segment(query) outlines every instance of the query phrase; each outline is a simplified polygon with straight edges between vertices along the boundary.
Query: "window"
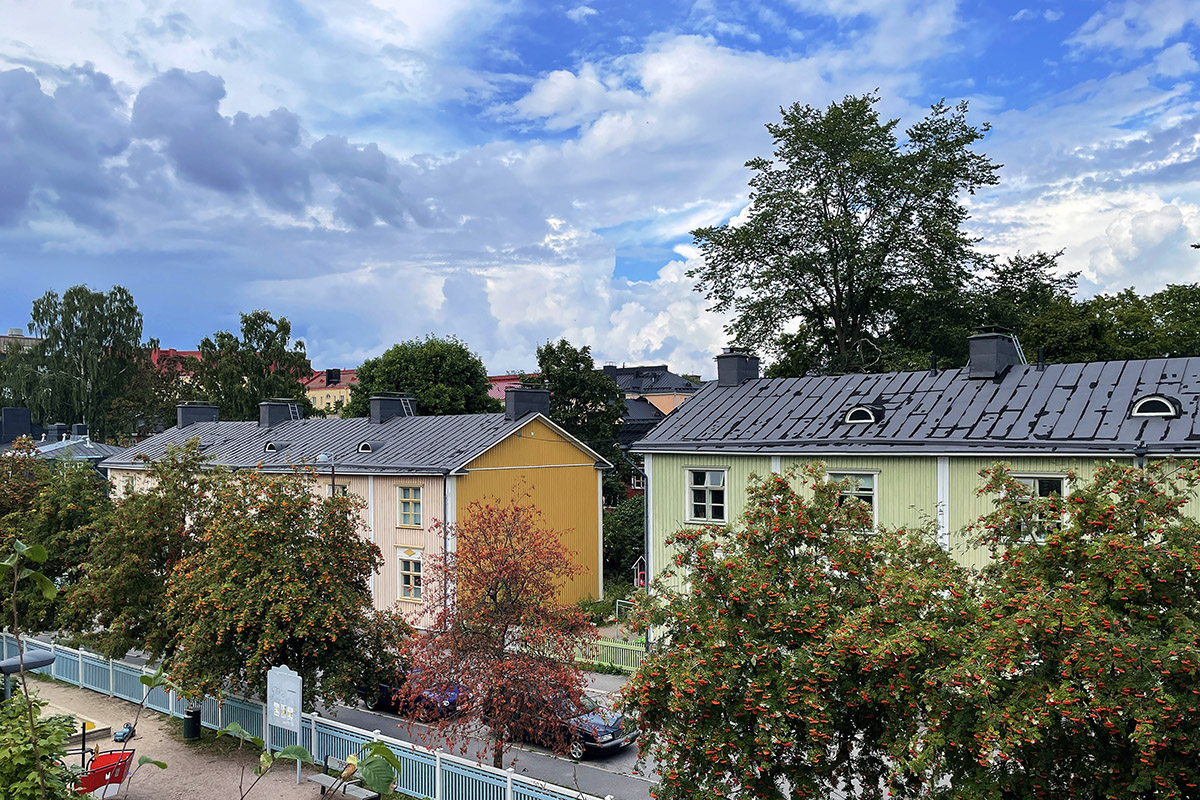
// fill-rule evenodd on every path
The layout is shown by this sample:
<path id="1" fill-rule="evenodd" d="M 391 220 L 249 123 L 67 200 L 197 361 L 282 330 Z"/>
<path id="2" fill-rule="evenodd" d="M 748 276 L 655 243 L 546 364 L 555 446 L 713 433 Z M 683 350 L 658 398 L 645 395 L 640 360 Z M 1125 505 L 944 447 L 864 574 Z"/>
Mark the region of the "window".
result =
<path id="1" fill-rule="evenodd" d="M 344 497 L 348 495 L 348 486 L 345 484 L 326 484 L 326 497 Z"/>
<path id="2" fill-rule="evenodd" d="M 1065 496 L 1066 482 L 1064 476 L 1045 476 L 1013 475 L 1014 479 L 1030 488 L 1033 497 L 1038 498 L 1061 497 Z M 1039 515 L 1035 515 L 1032 524 L 1022 522 L 1020 528 L 1023 532 L 1030 533 L 1037 543 L 1043 542 L 1048 529 L 1057 527 L 1057 523 L 1045 524 Z"/>
<path id="3" fill-rule="evenodd" d="M 865 406 L 859 406 L 849 410 L 846 414 L 844 420 L 847 423 L 873 423 L 877 421 L 876 412 L 872 409 Z"/>
<path id="4" fill-rule="evenodd" d="M 421 487 L 398 487 L 398 526 L 405 527 L 418 527 L 422 526 L 421 505 Z"/>
<path id="5" fill-rule="evenodd" d="M 691 469 L 687 471 L 688 481 L 688 520 L 695 522 L 713 522 L 722 523 L 726 521 L 725 491 L 726 487 L 726 469 Z"/>
<path id="6" fill-rule="evenodd" d="M 645 490 L 646 486 L 646 480 L 644 475 L 635 471 L 631 477 L 631 488 L 635 490 Z"/>
<path id="7" fill-rule="evenodd" d="M 876 473 L 844 472 L 828 472 L 828 481 L 835 483 L 849 481 L 849 485 L 843 488 L 838 499 L 838 506 L 849 500 L 855 500 L 869 506 L 873 529 L 876 523 L 876 517 L 875 506 L 877 477 Z"/>
<path id="8" fill-rule="evenodd" d="M 399 552 L 399 596 L 400 600 L 420 601 L 422 597 L 422 573 L 421 552 L 411 549 L 406 549 Z"/>
<path id="9" fill-rule="evenodd" d="M 1173 418 L 1179 416 L 1178 404 L 1171 398 L 1159 395 L 1150 395 L 1135 401 L 1130 412 L 1130 417 L 1168 417 Z"/>

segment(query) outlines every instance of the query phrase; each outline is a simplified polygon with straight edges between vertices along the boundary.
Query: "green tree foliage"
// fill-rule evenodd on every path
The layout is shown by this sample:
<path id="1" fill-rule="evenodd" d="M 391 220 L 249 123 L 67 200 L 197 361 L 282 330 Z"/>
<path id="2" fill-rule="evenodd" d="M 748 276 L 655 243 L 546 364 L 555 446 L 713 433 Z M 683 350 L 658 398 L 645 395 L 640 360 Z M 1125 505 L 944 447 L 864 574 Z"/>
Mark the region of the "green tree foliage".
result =
<path id="1" fill-rule="evenodd" d="M 134 376 L 136 355 L 141 348 L 142 316 L 129 292 L 117 285 L 107 292 L 94 292 L 81 284 L 70 288 L 60 297 L 55 291 L 48 292 L 33 303 L 30 331 L 42 340 L 28 351 L 10 353 L 0 366 L 5 404 L 29 407 L 35 420 L 46 422 L 87 423 L 94 438 L 102 441 L 110 434 L 108 415 L 111 402 L 125 392 Z"/>
<path id="2" fill-rule="evenodd" d="M 361 682 L 364 635 L 372 625 L 370 578 L 383 563 L 378 547 L 363 535 L 362 502 L 350 496 L 323 498 L 313 491 L 312 477 L 305 474 L 269 475 L 251 470 L 226 475 L 215 487 L 205 525 L 198 531 L 199 545 L 175 564 L 167 581 L 165 603 L 159 614 L 171 636 L 165 647 L 165 662 L 174 681 L 186 690 L 214 695 L 230 692 L 265 696 L 267 673 L 271 667 L 285 663 L 303 677 L 306 706 L 320 698 L 327 706 L 338 700 L 354 702 L 356 685 Z"/>
<path id="3" fill-rule="evenodd" d="M 618 451 L 618 433 L 625 410 L 623 395 L 615 382 L 596 368 L 588 344 L 577 349 L 564 339 L 555 343 L 548 342 L 537 349 L 537 356 L 541 382 L 550 392 L 550 418 L 615 466 L 605 472 L 603 494 L 612 502 L 623 496 L 632 474 L 631 464 Z"/>
<path id="4" fill-rule="evenodd" d="M 368 416 L 370 396 L 383 393 L 397 393 L 416 397 L 419 415 L 446 415 L 488 413 L 502 410 L 500 402 L 488 396 L 490 386 L 486 368 L 480 358 L 463 342 L 455 337 L 441 338 L 429 334 L 423 339 L 413 339 L 394 345 L 377 358 L 367 359 L 356 369 L 358 383 L 351 387 L 350 398 L 342 414 L 347 417 Z"/>
<path id="5" fill-rule="evenodd" d="M 928 733 L 924 674 L 948 661 L 967 641 L 975 617 L 963 572 L 926 532 L 869 534 L 871 515 L 861 503 L 843 501 L 844 484 L 831 484 L 815 466 L 798 475 L 774 476 L 751 487 L 744 524 L 731 530 L 710 527 L 680 531 L 670 541 L 676 551 L 674 571 L 689 578 L 684 588 L 660 581 L 652 602 L 639 605 L 640 626 L 654 626 L 657 643 L 623 693 L 645 731 L 639 743 L 643 754 L 653 753 L 662 775 L 659 798 L 728 797 L 827 797 L 835 789 L 860 798 L 879 798 L 887 784 L 893 797 L 921 796 L 919 777 L 893 768 L 907 759 L 914 741 Z"/>
<path id="6" fill-rule="evenodd" d="M 149 463 L 144 486 L 115 486 L 120 496 L 113 510 L 111 523 L 99 529 L 83 567 L 84 577 L 68 592 L 66 612 L 72 630 L 78 631 L 87 646 L 112 658 L 122 658 L 131 649 L 145 650 L 154 660 L 161 657 L 175 638 L 175 630 L 162 612 L 168 581 L 179 563 L 199 549 L 201 535 L 212 519 L 214 494 L 227 478 L 221 470 L 206 467 L 195 438 L 183 448 L 170 448 L 164 457 Z"/>
<path id="7" fill-rule="evenodd" d="M 4 800 L 74 800 L 78 797 L 71 787 L 70 772 L 61 765 L 68 739 L 74 731 L 74 719 L 64 715 L 38 717 L 35 726 L 36 747 L 32 748 L 26 703 L 33 703 L 35 718 L 46 703 L 35 698 L 27 699 L 21 692 L 16 692 L 6 701 L 0 701 L 0 786 Z M 39 779 L 39 771 L 45 780 L 44 788 Z"/>
<path id="8" fill-rule="evenodd" d="M 812 355 L 810 365 L 836 371 L 861 370 L 879 361 L 878 337 L 886 324 L 892 293 L 927 285 L 937 278 L 961 288 L 979 259 L 962 227 L 968 215 L 961 196 L 997 182 L 997 165 L 971 148 L 987 131 L 967 124 L 965 103 L 953 107 L 938 103 L 898 141 L 895 120 L 882 121 L 875 107 L 877 96 L 849 96 L 823 110 L 798 104 L 783 109 L 782 123 L 766 125 L 775 143 L 774 157 L 749 160 L 751 205 L 745 222 L 692 231 L 705 263 L 690 273 L 716 309 L 734 315 L 728 330 L 738 344 L 769 351 L 789 325 L 800 324 L 802 347 Z"/>
<path id="9" fill-rule="evenodd" d="M 301 381 L 311 377 L 312 372 L 303 341 L 292 341 L 290 322 L 284 317 L 274 318 L 267 310 L 257 310 L 241 316 L 241 337 L 227 331 L 219 331 L 200 342 L 200 359 L 189 359 L 188 365 L 194 372 L 193 381 L 198 395 L 217 403 L 221 420 L 257 420 L 259 415 L 259 402 L 274 398 L 289 398 L 299 400 L 309 405 Z"/>
<path id="10" fill-rule="evenodd" d="M 123 394 L 112 401 L 108 414 L 108 429 L 110 437 L 122 443 L 135 436 L 151 434 L 172 427 L 176 421 L 176 406 L 183 401 L 195 399 L 196 385 L 184 379 L 187 358 L 160 351 L 156 364 L 153 354 L 158 348 L 158 341 L 151 340 L 148 346 L 140 350 L 135 357 L 135 370 L 129 386 Z"/>
<path id="11" fill-rule="evenodd" d="M 490 727 L 493 763 L 500 768 L 504 752 L 522 731 L 544 739 L 555 749 L 565 751 L 571 743 L 546 720 L 545 709 L 550 703 L 579 702 L 586 682 L 574 659 L 579 648 L 595 640 L 596 630 L 577 607 L 563 605 L 557 600 L 560 587 L 584 571 L 557 532 L 544 526 L 540 512 L 522 495 L 507 501 L 473 502 L 451 533 L 457 538 L 455 551 L 428 559 L 425 571 L 424 597 L 428 606 L 437 609 L 428 625 L 429 635 L 411 638 L 409 648 L 413 669 L 408 682 L 408 692 L 438 691 L 445 682 L 461 684 L 469 697 L 458 716 L 438 721 L 435 726 L 449 738 L 460 740 L 475 734 L 481 721 Z"/>
<path id="12" fill-rule="evenodd" d="M 1161 462 L 1142 470 L 1113 463 L 1098 470 L 1090 483 L 1073 486 L 1069 497 L 1036 498 L 1001 467 L 986 472 L 984 491 L 998 495 L 996 510 L 976 527 L 994 554 L 980 585 L 981 619 L 961 658 L 933 677 L 935 713 L 955 735 L 954 744 L 972 754 L 952 780 L 960 797 L 1129 799 L 1200 797 L 1200 581 L 1200 525 L 1181 512 L 1200 480 L 1197 463 Z"/>
<path id="13" fill-rule="evenodd" d="M 643 555 L 645 547 L 645 497 L 640 493 L 618 502 L 615 507 L 603 513 L 604 573 L 606 580 L 617 580 L 623 583 L 633 583 L 631 571 L 636 560 Z"/>
<path id="14" fill-rule="evenodd" d="M 61 589 L 74 585 L 82 576 L 81 565 L 98 533 L 107 523 L 111 509 L 105 483 L 91 467 L 83 463 L 40 459 L 29 438 L 21 438 L 0 462 L 0 550 L 10 551 L 18 539 L 31 546 L 42 546 L 50 554 L 39 570 Z M 61 615 L 62 597 L 47 598 L 33 584 L 20 589 L 18 596 L 23 626 L 29 632 L 57 631 L 67 624 Z"/>

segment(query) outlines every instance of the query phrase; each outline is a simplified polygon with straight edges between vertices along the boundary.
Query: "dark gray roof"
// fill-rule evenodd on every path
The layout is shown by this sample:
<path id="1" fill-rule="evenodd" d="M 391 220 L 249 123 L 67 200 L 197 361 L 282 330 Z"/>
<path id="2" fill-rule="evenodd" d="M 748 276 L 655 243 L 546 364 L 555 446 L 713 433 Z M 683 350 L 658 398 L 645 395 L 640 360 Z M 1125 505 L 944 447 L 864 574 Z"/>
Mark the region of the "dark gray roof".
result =
<path id="1" fill-rule="evenodd" d="M 664 393 L 691 393 L 700 389 L 699 384 L 669 371 L 666 365 L 619 367 L 609 365 L 603 368 L 604 374 L 614 380 L 623 393 L 645 394 Z"/>
<path id="2" fill-rule="evenodd" d="M 1001 379 L 970 379 L 965 369 L 914 372 L 752 380 L 731 388 L 710 384 L 678 408 L 633 448 L 638 451 L 797 453 L 1081 453 L 1129 454 L 1142 445 L 1153 455 L 1200 454 L 1200 357 L 1046 365 L 1042 372 L 1034 365 L 1013 366 Z M 1155 393 L 1174 398 L 1183 412 L 1177 419 L 1129 417 L 1133 401 Z M 844 423 L 845 412 L 857 405 L 877 406 L 883 418 L 875 423 Z"/>
<path id="3" fill-rule="evenodd" d="M 286 421 L 265 429 L 253 421 L 195 423 L 182 429 L 175 427 L 155 436 L 102 463 L 105 468 L 138 468 L 144 465 L 135 458 L 144 454 L 153 460 L 163 456 L 168 445 L 181 445 L 193 438 L 199 438 L 203 451 L 213 464 L 241 468 L 260 467 L 269 471 L 288 471 L 293 465 L 308 464 L 326 472 L 327 466 L 315 460 L 321 452 L 331 455 L 338 473 L 383 474 L 445 474 L 461 466 L 537 417 L 554 424 L 541 415 L 529 414 L 517 421 L 506 420 L 504 413 L 448 416 L 395 417 L 381 424 L 372 424 L 369 418 L 317 418 Z M 372 442 L 372 453 L 358 453 L 358 447 L 364 441 Z M 276 446 L 276 452 L 264 452 L 268 441 Z"/>

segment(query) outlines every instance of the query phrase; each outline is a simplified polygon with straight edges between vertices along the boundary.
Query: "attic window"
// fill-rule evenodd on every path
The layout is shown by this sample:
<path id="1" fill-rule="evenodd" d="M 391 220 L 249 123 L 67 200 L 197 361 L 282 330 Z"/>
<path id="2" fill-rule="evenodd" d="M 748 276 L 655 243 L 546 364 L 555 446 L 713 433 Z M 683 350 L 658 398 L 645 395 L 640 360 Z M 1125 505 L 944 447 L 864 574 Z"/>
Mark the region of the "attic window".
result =
<path id="1" fill-rule="evenodd" d="M 357 452 L 362 453 L 372 453 L 372 446 L 369 441 L 365 441 L 360 443 L 357 449 Z"/>
<path id="2" fill-rule="evenodd" d="M 272 453 L 287 449 L 289 447 L 289 443 L 285 442 L 267 442 L 264 447 L 264 453 Z"/>
<path id="3" fill-rule="evenodd" d="M 384 441 L 378 440 L 364 440 L 358 445 L 357 450 L 358 453 L 371 453 L 376 452 L 384 446 Z"/>
<path id="4" fill-rule="evenodd" d="M 274 443 L 270 442 L 267 442 L 264 447 L 264 452 L 269 453 L 276 452 L 277 449 Z"/>
<path id="5" fill-rule="evenodd" d="M 849 424 L 858 423 L 873 423 L 878 421 L 876 410 L 866 406 L 858 406 L 849 410 L 845 415 L 844 422 Z"/>
<path id="6" fill-rule="evenodd" d="M 1130 417 L 1154 417 L 1173 418 L 1179 416 L 1179 406 L 1173 399 L 1160 395 L 1150 395 L 1135 401 L 1130 412 Z"/>

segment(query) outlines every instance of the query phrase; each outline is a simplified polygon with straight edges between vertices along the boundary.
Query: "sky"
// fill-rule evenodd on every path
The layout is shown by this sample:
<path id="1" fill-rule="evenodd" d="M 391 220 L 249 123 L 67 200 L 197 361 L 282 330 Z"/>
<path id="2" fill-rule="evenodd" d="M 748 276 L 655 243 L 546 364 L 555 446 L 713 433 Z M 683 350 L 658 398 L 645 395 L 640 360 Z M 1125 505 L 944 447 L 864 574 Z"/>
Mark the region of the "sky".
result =
<path id="1" fill-rule="evenodd" d="M 1061 268 L 1080 272 L 1082 295 L 1200 281 L 1200 178 L 1200 1 L 1124 0 L 1026 5 L 1027 0 L 720 0 L 559 3 L 513 0 L 205 0 L 0 0 L 0 329 L 27 325 L 33 299 L 81 282 L 98 291 L 120 283 L 132 292 L 145 318 L 145 335 L 184 350 L 216 330 L 237 330 L 239 313 L 262 307 L 289 319 L 317 368 L 353 366 L 398 342 L 431 333 L 464 339 L 494 373 L 536 368 L 535 347 L 561 337 L 590 346 L 599 363 L 667 363 L 676 371 L 714 375 L 713 356 L 728 343 L 723 324 L 685 273 L 699 262 L 690 229 L 735 220 L 747 208 L 747 159 L 771 153 L 765 124 L 794 102 L 822 107 L 849 94 L 877 91 L 881 114 L 912 125 L 938 100 L 969 100 L 971 122 L 992 125 L 980 149 L 1003 165 L 1000 184 L 969 198 L 969 230 L 991 254 L 1062 249 Z"/>

